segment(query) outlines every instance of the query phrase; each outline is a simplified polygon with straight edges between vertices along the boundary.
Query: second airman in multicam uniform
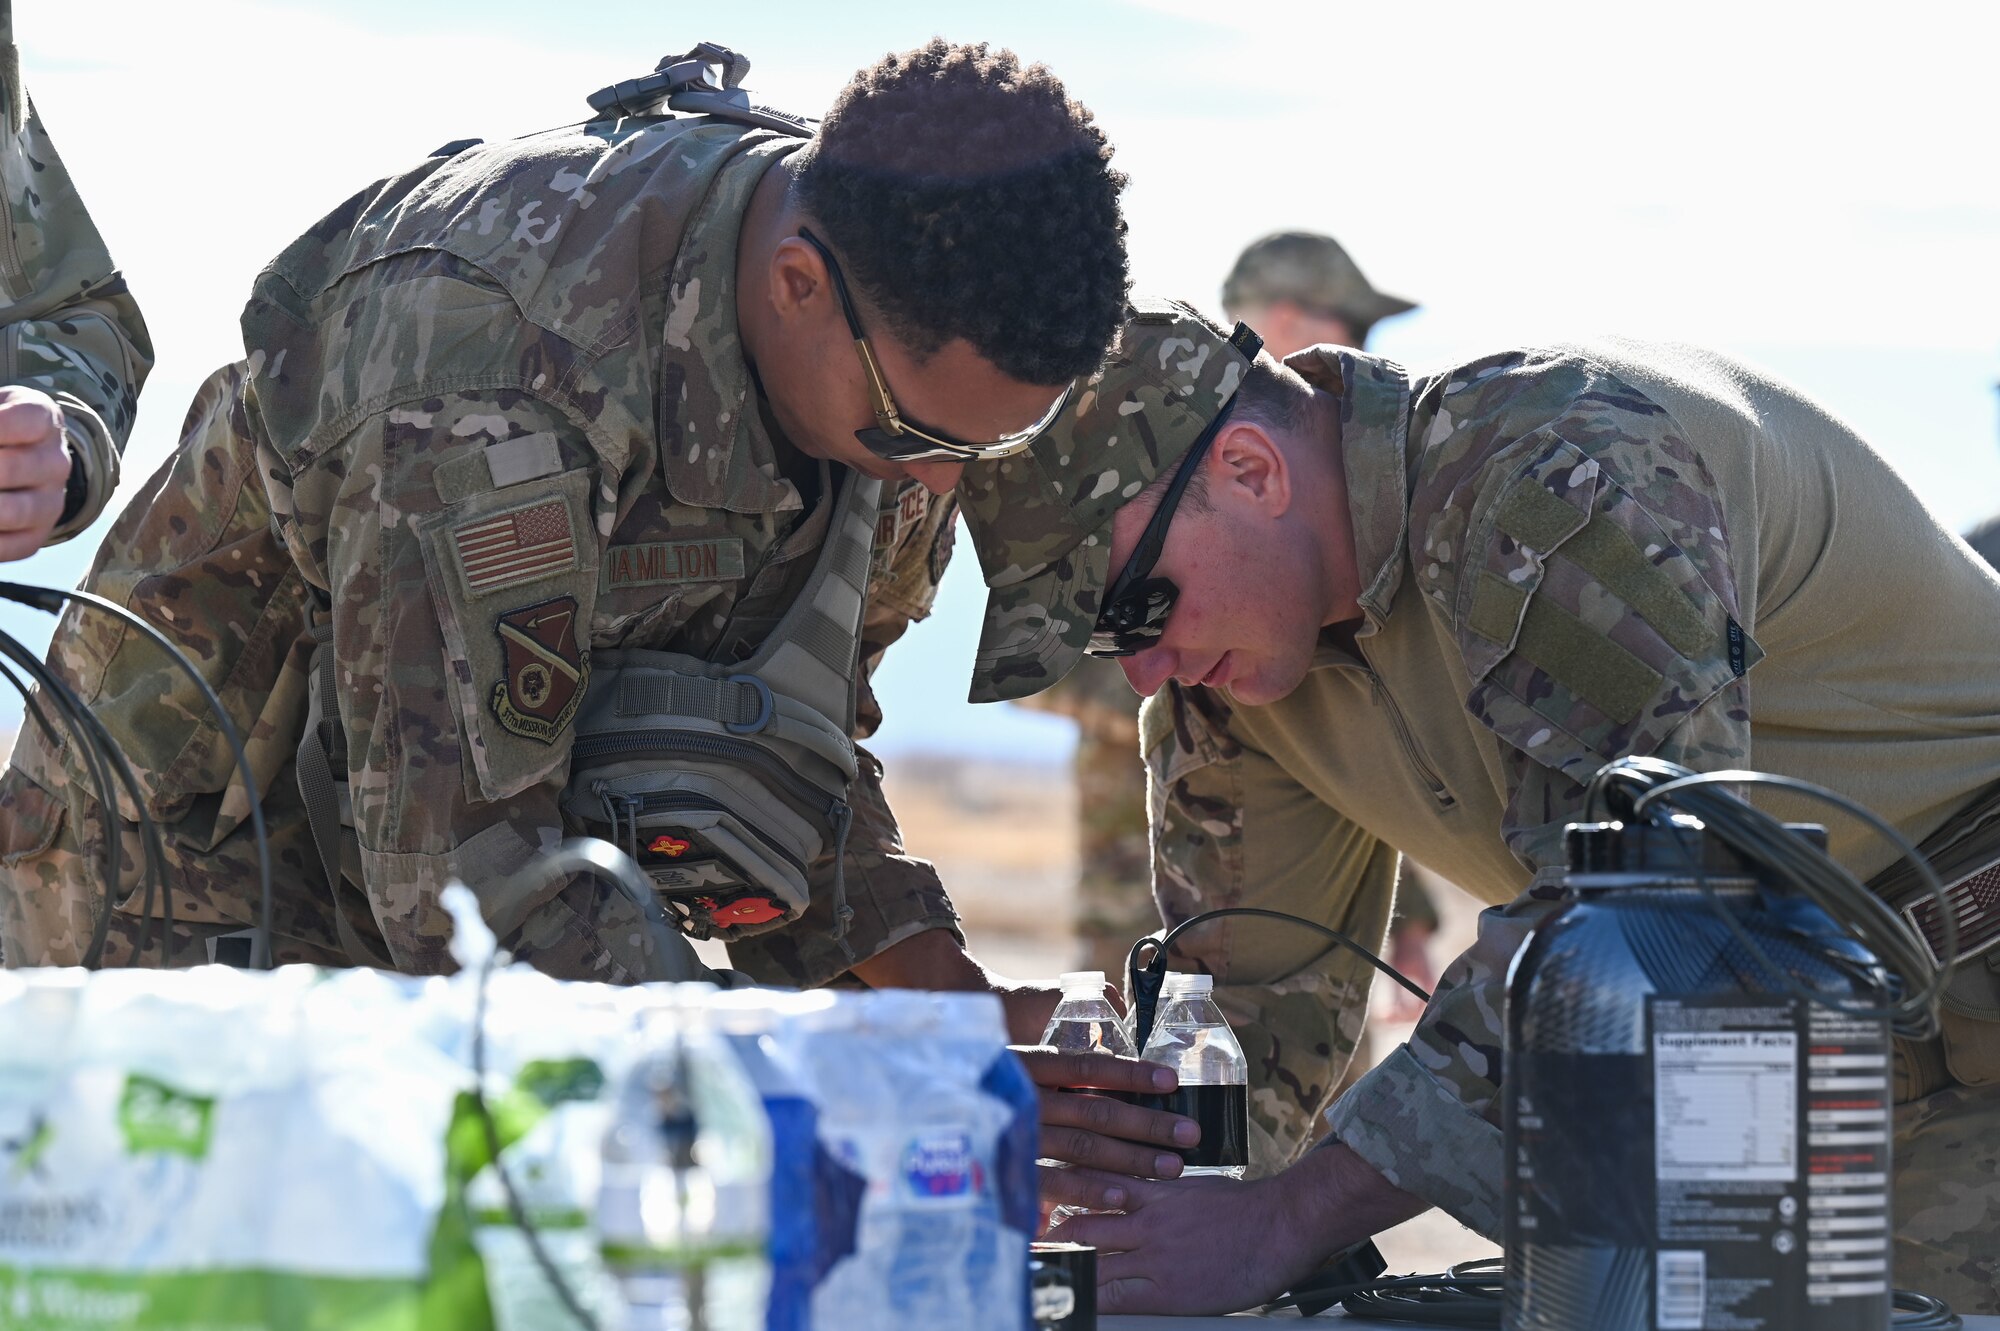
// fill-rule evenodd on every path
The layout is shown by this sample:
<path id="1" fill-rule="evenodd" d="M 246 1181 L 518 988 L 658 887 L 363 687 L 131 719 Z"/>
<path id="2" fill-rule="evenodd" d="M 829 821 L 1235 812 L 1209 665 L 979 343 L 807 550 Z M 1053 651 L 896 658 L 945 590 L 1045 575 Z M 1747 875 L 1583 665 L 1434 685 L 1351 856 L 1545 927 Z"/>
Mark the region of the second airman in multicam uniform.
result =
<path id="1" fill-rule="evenodd" d="M 1139 751 L 1138 699 L 1114 664 L 1086 659 L 1052 688 L 1021 700 L 1024 706 L 1069 717 L 1077 723 L 1076 777 L 1080 835 L 1076 925 L 1085 967 L 1120 976 L 1135 940 L 1159 927 L 1159 914 L 1152 897 L 1146 815 L 1146 768 Z M 1263 237 L 1244 248 L 1223 284 L 1221 295 L 1227 318 L 1249 322 L 1279 358 L 1316 343 L 1363 347 L 1376 322 L 1417 309 L 1413 302 L 1378 291 L 1333 236 L 1288 230 Z M 1395 920 L 1427 935 L 1437 928 L 1436 908 L 1421 885 L 1407 875 L 1399 888 Z M 1260 1151 L 1259 1167 L 1266 1170 L 1284 1162 Z"/>
<path id="2" fill-rule="evenodd" d="M 0 400 L 0 493 L 0 560 L 24 558 L 45 544 L 69 539 L 97 519 L 117 486 L 120 457 L 132 427 L 138 394 L 152 364 L 152 347 L 139 309 L 104 246 L 22 83 L 9 0 L 0 0 L 0 211 Z"/>
<path id="3" fill-rule="evenodd" d="M 1129 326 L 1092 395 L 1091 420 L 971 475 L 960 489 L 992 593 L 974 691 L 1002 699 L 1043 687 L 1090 649 L 1123 652 L 1127 676 L 1152 698 L 1141 720 L 1153 784 L 1156 889 L 1169 920 L 1220 904 L 1264 905 L 1380 941 L 1400 850 L 1416 853 L 1489 902 L 1478 943 L 1451 967 L 1411 1040 L 1330 1107 L 1331 1142 L 1273 1178 L 1225 1187 L 1131 1183 L 1126 1214 L 1073 1220 L 1077 1240 L 1119 1252 L 1110 1303 L 1120 1311 L 1219 1311 L 1259 1302 L 1365 1235 L 1435 1204 L 1488 1236 L 1501 1232 L 1502 1009 L 1507 961 L 1551 901 L 1536 890 L 1592 771 L 1616 756 L 1649 753 L 1700 769 L 1751 767 L 1817 781 L 1877 811 L 1922 845 L 1949 882 L 2000 862 L 2000 588 L 1866 443 L 1806 397 L 1746 367 L 1689 348 L 1612 342 L 1511 351 L 1421 377 L 1369 354 L 1323 348 L 1253 365 L 1192 316 Z M 1962 963 L 1935 1040 L 1897 1042 L 1894 1279 L 1971 1311 L 2000 1311 L 2000 947 Z M 1253 1094 L 1323 1111 L 1313 1093 L 1335 1079 L 1366 971 L 1340 955 L 1309 968 L 1321 1003 L 1270 1004 L 1254 1037 L 1283 1052 L 1252 1064 Z M 1184 950 L 1221 985 L 1282 986 L 1320 944 L 1217 926 Z M 1910 888 L 1890 849 L 1852 825 L 1833 828 L 1832 854 L 1896 905 Z M 1286 1055 L 1330 1049 L 1316 1077 Z M 2000 934 L 1990 916 L 1970 914 L 1966 936 Z"/>

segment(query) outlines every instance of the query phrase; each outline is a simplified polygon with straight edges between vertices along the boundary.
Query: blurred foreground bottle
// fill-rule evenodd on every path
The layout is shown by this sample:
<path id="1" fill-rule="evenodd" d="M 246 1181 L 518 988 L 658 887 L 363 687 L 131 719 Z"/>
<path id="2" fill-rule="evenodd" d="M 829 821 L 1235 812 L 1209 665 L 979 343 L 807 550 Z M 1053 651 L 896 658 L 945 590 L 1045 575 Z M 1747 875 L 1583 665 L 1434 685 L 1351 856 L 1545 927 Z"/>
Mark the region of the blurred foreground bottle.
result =
<path id="1" fill-rule="evenodd" d="M 1247 1061 L 1240 1045 L 1212 996 L 1212 976 L 1171 971 L 1165 978 L 1156 1018 L 1141 1057 L 1176 1069 L 1180 1088 L 1167 1095 L 1148 1098 L 1148 1104 L 1195 1119 L 1202 1129 L 1199 1144 L 1179 1152 L 1185 1164 L 1184 1177 L 1211 1175 L 1242 1179 L 1247 1165 Z"/>
<path id="2" fill-rule="evenodd" d="M 836 1208 L 846 1199 L 823 1166 L 818 1133 L 818 1110 L 790 1053 L 777 1042 L 774 1033 L 783 1017 L 828 1009 L 835 999 L 827 992 L 780 995 L 762 989 L 717 993 L 713 1006 L 714 1019 L 760 1099 L 773 1138 L 768 1195 L 770 1282 L 766 1331 L 804 1331 L 811 1326 L 811 1296 L 820 1271 L 818 1245 L 822 1207 Z"/>
<path id="3" fill-rule="evenodd" d="M 659 1014 L 645 1032 L 649 1053 L 637 1062 L 615 1096 L 612 1120 L 605 1134 L 597 1224 L 605 1265 L 619 1288 L 621 1305 L 610 1321 L 615 1331 L 763 1331 L 769 1283 L 767 1254 L 771 1135 L 759 1097 L 727 1043 L 712 1032 L 703 1013 L 681 1005 Z"/>

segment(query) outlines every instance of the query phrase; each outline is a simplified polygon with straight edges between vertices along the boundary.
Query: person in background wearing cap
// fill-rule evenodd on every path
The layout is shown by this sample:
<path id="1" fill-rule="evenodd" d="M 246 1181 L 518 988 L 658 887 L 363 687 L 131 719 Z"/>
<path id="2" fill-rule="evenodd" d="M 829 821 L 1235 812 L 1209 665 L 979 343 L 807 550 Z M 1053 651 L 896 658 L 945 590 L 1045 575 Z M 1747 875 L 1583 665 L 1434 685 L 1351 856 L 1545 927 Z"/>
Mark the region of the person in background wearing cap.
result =
<path id="1" fill-rule="evenodd" d="M 1376 291 L 1346 250 L 1332 236 L 1306 231 L 1283 231 L 1264 236 L 1243 249 L 1222 287 L 1222 303 L 1227 317 L 1256 329 L 1272 355 L 1281 358 L 1312 345 L 1329 345 L 1364 348 L 1376 322 L 1417 309 L 1416 303 Z"/>
<path id="2" fill-rule="evenodd" d="M 0 0 L 0 238 L 0 561 L 19 560 L 80 533 L 100 515 L 116 487 L 121 453 L 132 428 L 138 393 L 152 365 L 153 353 L 144 320 L 122 276 L 117 271 L 22 83 L 12 25 L 11 0 Z"/>
<path id="3" fill-rule="evenodd" d="M 1329 1139 L 1285 1172 L 1259 1181 L 1079 1179 L 1121 1193 L 1123 1214 L 1074 1217 L 1063 1236 L 1101 1248 L 1102 1305 L 1112 1311 L 1223 1312 L 1279 1293 L 1341 1249 L 1434 1205 L 1491 1238 L 1502 1234 L 1501 1024 L 1507 963 L 1551 901 L 1528 890 L 1541 871 L 1561 872 L 1561 828 L 1578 815 L 1583 782 L 1608 760 L 1645 753 L 1704 770 L 1750 767 L 1818 782 L 1888 818 L 1976 902 L 2000 869 L 2000 585 L 1865 442 L 1803 395 L 1748 368 L 1690 348 L 1617 342 L 1511 351 L 1421 377 L 1363 352 L 1317 347 L 1277 363 L 1244 327 L 1227 337 L 1184 307 L 1145 304 L 1058 428 L 1022 455 L 969 470 L 960 492 L 991 593 L 972 691 L 976 700 L 1013 699 L 1055 682 L 1088 650 L 1117 657 L 1141 694 L 1160 897 L 1270 907 L 1376 940 L 1386 927 L 1399 851 L 1410 849 L 1489 902 L 1478 942 L 1451 966 L 1411 1039 L 1331 1106 Z M 2000 947 L 2000 920 L 1962 914 L 1965 946 L 1936 1037 L 1896 1040 L 1893 1279 L 1972 1312 L 2000 1312 Z M 1850 821 L 1834 823 L 1830 852 L 1897 908 L 1920 891 L 1893 851 Z M 1221 985 L 1241 982 L 1230 931 L 1214 929 L 1185 951 Z M 1302 936 L 1292 964 L 1311 960 L 1321 941 Z M 1359 1003 L 1367 971 L 1344 961 Z"/>
<path id="4" fill-rule="evenodd" d="M 1053 687 L 1023 700 L 1024 706 L 1073 718 L 1078 728 L 1074 766 L 1080 829 L 1077 925 L 1085 966 L 1121 976 L 1134 940 L 1158 928 L 1162 913 L 1154 900 L 1147 829 L 1146 768 L 1139 751 L 1138 699 L 1113 661 L 1086 660 Z M 1331 1092 L 1324 1078 L 1331 1038 L 1345 1057 L 1362 1035 L 1355 1011 L 1339 1031 L 1325 1029 L 1331 986 L 1343 982 L 1320 967 L 1309 967 L 1267 986 L 1230 985 L 1216 994 L 1252 1061 L 1272 1071 L 1251 1109 L 1250 1174 L 1258 1177 L 1284 1167 L 1307 1145 Z M 1312 232 L 1278 232 L 1256 240 L 1241 253 L 1221 288 L 1224 314 L 1257 328 L 1271 354 L 1280 357 L 1321 342 L 1362 348 L 1377 320 L 1416 309 L 1415 303 L 1377 292 L 1334 238 Z M 1438 925 L 1436 905 L 1407 865 L 1398 887 L 1389 945 L 1390 960 L 1427 989 L 1436 982 L 1426 945 Z M 1170 906 L 1168 915 L 1183 919 L 1205 907 L 1187 900 Z M 1359 1072 L 1365 1059 L 1356 1058 L 1349 1072 Z"/>

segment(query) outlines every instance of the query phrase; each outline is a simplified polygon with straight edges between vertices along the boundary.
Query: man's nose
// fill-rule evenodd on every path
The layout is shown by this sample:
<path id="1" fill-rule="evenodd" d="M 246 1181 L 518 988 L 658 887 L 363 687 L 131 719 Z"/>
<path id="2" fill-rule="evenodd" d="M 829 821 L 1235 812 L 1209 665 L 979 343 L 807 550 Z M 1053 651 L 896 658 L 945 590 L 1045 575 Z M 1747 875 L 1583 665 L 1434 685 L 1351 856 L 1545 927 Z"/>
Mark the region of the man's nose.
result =
<path id="1" fill-rule="evenodd" d="M 1152 647 L 1120 659 L 1120 665 L 1131 687 L 1142 696 L 1151 696 L 1170 678 L 1175 667 L 1175 653 L 1160 647 Z"/>
<path id="2" fill-rule="evenodd" d="M 964 468 L 964 463 L 944 460 L 904 463 L 907 474 L 935 494 L 942 495 L 949 493 L 957 484 Z"/>

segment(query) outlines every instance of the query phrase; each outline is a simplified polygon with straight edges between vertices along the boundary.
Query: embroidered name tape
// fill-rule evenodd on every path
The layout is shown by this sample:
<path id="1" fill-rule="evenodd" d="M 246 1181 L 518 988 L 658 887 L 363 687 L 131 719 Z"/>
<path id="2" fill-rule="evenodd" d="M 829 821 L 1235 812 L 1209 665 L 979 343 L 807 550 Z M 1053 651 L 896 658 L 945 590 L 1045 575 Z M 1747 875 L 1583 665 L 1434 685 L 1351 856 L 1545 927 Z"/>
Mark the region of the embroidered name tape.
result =
<path id="1" fill-rule="evenodd" d="M 558 497 L 453 529 L 453 542 L 469 589 L 477 595 L 574 568 L 576 560 L 574 539 L 566 503 Z"/>
<path id="2" fill-rule="evenodd" d="M 700 540 L 613 545 L 605 551 L 604 577 L 606 588 L 734 580 L 742 578 L 745 572 L 744 541 L 739 538 L 718 538 Z"/>

